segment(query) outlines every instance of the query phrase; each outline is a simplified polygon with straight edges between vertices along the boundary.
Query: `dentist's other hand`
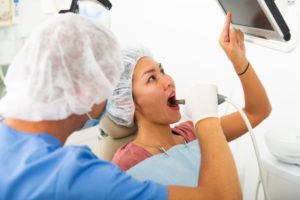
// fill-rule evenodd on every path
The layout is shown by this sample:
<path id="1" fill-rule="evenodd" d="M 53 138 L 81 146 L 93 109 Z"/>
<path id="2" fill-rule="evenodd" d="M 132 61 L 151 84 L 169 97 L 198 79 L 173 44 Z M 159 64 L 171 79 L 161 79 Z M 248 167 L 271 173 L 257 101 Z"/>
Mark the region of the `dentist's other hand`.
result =
<path id="1" fill-rule="evenodd" d="M 186 93 L 185 98 L 185 106 L 183 107 L 183 111 L 187 116 L 191 118 L 195 126 L 200 120 L 211 117 L 218 117 L 217 110 L 217 106 L 218 102 L 217 97 L 217 88 L 215 85 L 209 84 L 206 85 L 202 84 L 198 84 L 189 89 Z"/>
<path id="2" fill-rule="evenodd" d="M 230 25 L 232 15 L 229 11 L 227 14 L 223 30 L 220 36 L 219 41 L 220 44 L 223 49 L 235 68 L 235 71 L 239 74 L 244 71 L 247 66 L 248 62 L 247 58 L 246 57 L 246 51 L 244 41 L 244 35 L 240 30 L 232 28 L 231 30 Z"/>

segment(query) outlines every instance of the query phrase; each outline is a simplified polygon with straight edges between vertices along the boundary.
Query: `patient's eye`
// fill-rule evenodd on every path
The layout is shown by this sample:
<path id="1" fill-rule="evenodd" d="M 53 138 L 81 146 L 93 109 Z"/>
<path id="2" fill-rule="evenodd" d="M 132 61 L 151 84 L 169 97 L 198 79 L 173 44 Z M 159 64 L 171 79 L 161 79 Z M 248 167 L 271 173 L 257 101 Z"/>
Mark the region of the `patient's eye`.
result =
<path id="1" fill-rule="evenodd" d="M 148 78 L 147 83 L 149 83 L 153 81 L 157 80 L 156 76 L 152 75 Z"/>

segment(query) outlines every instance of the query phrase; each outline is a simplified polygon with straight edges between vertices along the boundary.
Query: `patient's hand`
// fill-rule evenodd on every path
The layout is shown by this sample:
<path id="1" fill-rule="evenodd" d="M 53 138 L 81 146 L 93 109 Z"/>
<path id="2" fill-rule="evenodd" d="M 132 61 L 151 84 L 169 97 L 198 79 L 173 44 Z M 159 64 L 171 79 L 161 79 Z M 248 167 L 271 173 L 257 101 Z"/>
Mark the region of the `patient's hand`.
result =
<path id="1" fill-rule="evenodd" d="M 244 70 L 248 63 L 248 61 L 246 57 L 246 51 L 244 41 L 244 35 L 240 30 L 236 29 L 230 29 L 231 13 L 227 13 L 226 19 L 223 30 L 220 36 L 219 41 L 220 44 L 223 49 L 228 57 L 231 61 L 234 66 L 236 71 L 238 74 Z"/>

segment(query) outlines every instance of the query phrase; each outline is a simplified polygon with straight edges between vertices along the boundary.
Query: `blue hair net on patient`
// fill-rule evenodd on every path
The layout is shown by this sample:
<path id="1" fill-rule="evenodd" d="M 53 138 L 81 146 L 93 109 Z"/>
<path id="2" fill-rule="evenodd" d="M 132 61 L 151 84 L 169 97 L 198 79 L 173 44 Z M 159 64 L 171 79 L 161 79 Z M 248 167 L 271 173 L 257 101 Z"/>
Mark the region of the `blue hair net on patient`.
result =
<path id="1" fill-rule="evenodd" d="M 140 45 L 138 46 L 129 46 L 122 49 L 122 53 L 124 66 L 124 69 L 116 86 L 111 97 L 109 98 L 108 103 L 111 106 L 107 113 L 109 118 L 113 120 L 116 124 L 121 125 L 128 127 L 134 127 L 134 116 L 135 108 L 133 100 L 132 91 L 132 78 L 135 66 L 139 59 L 146 56 L 152 58 L 152 53 L 145 47 Z"/>

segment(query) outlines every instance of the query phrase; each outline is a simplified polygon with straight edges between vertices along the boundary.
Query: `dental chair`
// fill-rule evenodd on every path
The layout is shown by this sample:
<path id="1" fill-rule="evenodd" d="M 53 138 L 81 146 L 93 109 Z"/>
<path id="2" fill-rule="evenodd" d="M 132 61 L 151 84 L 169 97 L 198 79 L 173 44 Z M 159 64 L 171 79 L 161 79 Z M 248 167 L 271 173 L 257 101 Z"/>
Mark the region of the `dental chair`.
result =
<path id="1" fill-rule="evenodd" d="M 99 125 L 99 127 L 101 131 L 101 136 L 103 137 L 100 141 L 100 152 L 99 154 L 101 159 L 109 161 L 111 161 L 117 149 L 123 145 L 131 141 L 135 138 L 137 130 L 135 126 L 131 128 L 126 127 L 124 126 L 118 125 L 115 123 L 106 115 L 101 121 Z"/>

